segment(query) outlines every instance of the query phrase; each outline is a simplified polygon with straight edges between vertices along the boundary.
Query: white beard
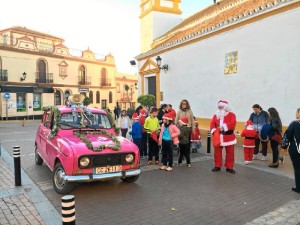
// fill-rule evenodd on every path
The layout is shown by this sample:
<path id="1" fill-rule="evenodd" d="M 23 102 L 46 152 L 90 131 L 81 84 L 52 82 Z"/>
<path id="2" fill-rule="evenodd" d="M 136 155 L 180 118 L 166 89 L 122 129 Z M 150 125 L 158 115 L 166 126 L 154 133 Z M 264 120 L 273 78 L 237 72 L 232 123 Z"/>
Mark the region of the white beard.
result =
<path id="1" fill-rule="evenodd" d="M 227 112 L 223 109 L 220 110 L 218 109 L 215 114 L 218 119 L 223 118 L 225 117 L 223 116 L 225 116 Z"/>

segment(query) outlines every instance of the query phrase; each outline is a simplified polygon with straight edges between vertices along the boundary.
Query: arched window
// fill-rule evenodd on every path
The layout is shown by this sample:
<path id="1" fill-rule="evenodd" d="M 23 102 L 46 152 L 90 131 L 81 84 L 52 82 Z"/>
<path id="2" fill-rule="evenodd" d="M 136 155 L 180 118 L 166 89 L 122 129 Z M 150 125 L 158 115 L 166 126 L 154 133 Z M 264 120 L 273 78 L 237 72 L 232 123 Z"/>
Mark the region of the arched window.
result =
<path id="1" fill-rule="evenodd" d="M 109 103 L 112 103 L 113 102 L 112 98 L 113 100 L 113 96 L 111 90 L 109 93 Z"/>
<path id="2" fill-rule="evenodd" d="M 46 64 L 45 60 L 41 59 L 39 61 L 38 59 L 37 66 L 37 70 L 36 83 L 46 83 L 47 81 L 46 71 L 47 72 Z"/>
<path id="3" fill-rule="evenodd" d="M 56 90 L 55 95 L 55 105 L 61 105 L 61 91 L 60 90 Z"/>
<path id="4" fill-rule="evenodd" d="M 120 93 L 120 83 L 117 83 L 116 85 L 116 89 L 117 93 Z"/>
<path id="5" fill-rule="evenodd" d="M 101 77 L 100 86 L 108 86 L 107 83 L 107 72 L 105 68 L 102 68 L 101 73 Z"/>
<path id="6" fill-rule="evenodd" d="M 96 103 L 100 103 L 100 92 L 98 90 L 96 93 Z"/>
<path id="7" fill-rule="evenodd" d="M 72 93 L 68 90 L 67 89 L 64 93 L 64 102 L 66 106 L 67 104 L 68 98 L 71 94 Z"/>
<path id="8" fill-rule="evenodd" d="M 90 90 L 89 95 L 90 103 L 93 103 L 93 92 L 91 91 Z"/>
<path id="9" fill-rule="evenodd" d="M 78 84 L 84 85 L 86 82 L 86 70 L 84 66 L 82 64 L 79 68 L 79 71 Z"/>

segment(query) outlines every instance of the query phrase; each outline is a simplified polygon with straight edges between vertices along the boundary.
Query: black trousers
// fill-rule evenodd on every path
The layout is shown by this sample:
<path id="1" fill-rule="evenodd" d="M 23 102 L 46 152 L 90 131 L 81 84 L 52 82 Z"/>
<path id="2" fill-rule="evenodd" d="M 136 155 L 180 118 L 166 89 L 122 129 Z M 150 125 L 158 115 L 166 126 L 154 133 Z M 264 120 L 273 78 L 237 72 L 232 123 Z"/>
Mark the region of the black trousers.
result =
<path id="1" fill-rule="evenodd" d="M 191 163 L 190 156 L 190 143 L 186 143 L 188 144 L 179 144 L 179 154 L 178 163 L 180 164 L 182 163 L 183 157 L 184 156 L 186 160 L 186 163 L 189 164 Z"/>
<path id="2" fill-rule="evenodd" d="M 148 160 L 151 161 L 153 160 L 153 156 L 155 157 L 155 161 L 158 161 L 159 159 L 159 150 L 158 143 L 153 140 L 150 136 L 150 134 L 146 135 L 148 136 L 148 145 L 149 149 L 148 156 Z"/>
<path id="3" fill-rule="evenodd" d="M 273 157 L 273 163 L 276 163 L 278 160 L 279 152 L 279 148 L 278 150 L 279 143 L 277 141 L 273 140 L 271 140 L 270 143 L 272 151 Z"/>
<path id="4" fill-rule="evenodd" d="M 295 150 L 295 146 L 293 146 L 289 148 L 289 153 L 292 163 L 294 169 L 295 181 L 296 188 L 299 192 L 300 190 L 300 155 L 297 150 L 296 148 Z"/>
<path id="5" fill-rule="evenodd" d="M 258 138 L 256 139 L 255 140 L 255 145 L 254 154 L 258 154 L 259 152 L 259 148 L 261 142 L 262 148 L 262 155 L 267 156 L 267 148 L 268 142 L 260 141 L 260 139 Z"/>

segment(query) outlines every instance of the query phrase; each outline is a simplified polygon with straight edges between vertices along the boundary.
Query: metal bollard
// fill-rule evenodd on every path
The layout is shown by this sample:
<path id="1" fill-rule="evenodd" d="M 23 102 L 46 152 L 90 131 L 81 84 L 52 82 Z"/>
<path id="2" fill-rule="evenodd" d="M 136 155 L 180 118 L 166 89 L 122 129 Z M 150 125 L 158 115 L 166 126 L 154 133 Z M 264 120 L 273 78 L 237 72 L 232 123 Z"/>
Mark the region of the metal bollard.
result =
<path id="1" fill-rule="evenodd" d="M 21 183 L 21 167 L 20 150 L 20 146 L 13 146 L 13 150 L 14 164 L 15 180 L 15 186 L 19 186 L 23 185 Z"/>
<path id="2" fill-rule="evenodd" d="M 211 133 L 212 132 L 208 131 L 207 136 L 207 153 L 210 153 L 211 151 Z"/>
<path id="3" fill-rule="evenodd" d="M 62 198 L 62 224 L 65 225 L 75 225 L 75 196 L 73 195 L 67 195 L 63 197 Z"/>

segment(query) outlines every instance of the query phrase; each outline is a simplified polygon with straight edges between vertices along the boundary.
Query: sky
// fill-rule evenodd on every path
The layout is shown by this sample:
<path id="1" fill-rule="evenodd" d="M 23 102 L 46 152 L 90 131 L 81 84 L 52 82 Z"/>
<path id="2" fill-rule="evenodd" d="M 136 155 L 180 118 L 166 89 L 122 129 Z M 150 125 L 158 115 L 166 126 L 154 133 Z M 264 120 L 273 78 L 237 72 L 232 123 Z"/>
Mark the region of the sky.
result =
<path id="1" fill-rule="evenodd" d="M 129 61 L 139 54 L 140 48 L 140 22 L 139 18 L 140 12 L 140 4 L 141 0 L 25 0 L 15 0 L 13 1 L 5 1 L 1 4 L 0 25 L 0 30 L 15 26 L 20 26 L 37 31 L 55 36 L 65 40 L 64 44 L 68 47 L 73 55 L 80 55 L 83 50 L 89 49 L 93 51 L 99 59 L 110 53 L 115 57 L 117 72 L 130 73 L 134 74 L 138 71 L 130 65 Z M 181 17 L 185 19 L 203 8 L 208 6 L 213 3 L 213 0 L 181 0 L 180 7 L 182 11 Z"/>

